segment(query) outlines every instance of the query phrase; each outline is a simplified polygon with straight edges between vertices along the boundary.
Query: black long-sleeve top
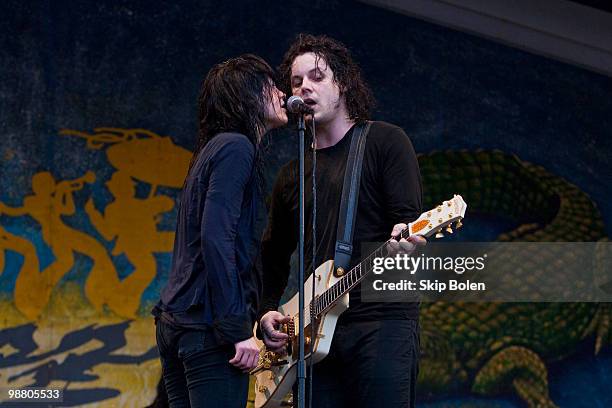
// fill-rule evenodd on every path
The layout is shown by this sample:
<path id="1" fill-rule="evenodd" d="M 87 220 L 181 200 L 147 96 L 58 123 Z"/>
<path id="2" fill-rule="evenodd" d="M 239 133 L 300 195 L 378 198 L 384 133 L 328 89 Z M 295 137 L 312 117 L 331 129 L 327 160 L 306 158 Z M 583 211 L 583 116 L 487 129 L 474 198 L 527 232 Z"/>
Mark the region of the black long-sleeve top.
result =
<path id="1" fill-rule="evenodd" d="M 261 201 L 253 164 L 255 151 L 253 145 L 246 136 L 236 133 L 221 133 L 212 138 L 200 152 L 186 180 L 179 208 L 171 270 L 168 281 L 161 294 L 161 299 L 153 310 L 153 315 L 160 316 L 178 326 L 197 328 L 212 328 L 220 342 L 235 343 L 251 337 L 259 299 L 260 279 L 254 266 L 259 247 L 260 230 L 256 228 Z"/>
<path id="2" fill-rule="evenodd" d="M 361 242 L 384 242 L 389 238 L 394 225 L 401 222 L 408 223 L 417 219 L 422 210 L 422 190 L 420 173 L 416 156 L 410 140 L 401 128 L 384 122 L 373 122 L 366 142 L 356 220 L 354 230 L 352 266 L 360 261 Z M 276 310 L 288 280 L 290 257 L 298 242 L 299 203 L 298 162 L 294 160 L 281 168 L 274 186 L 267 228 L 262 241 L 263 294 L 259 317 L 269 310 Z M 335 257 L 334 253 L 342 189 L 347 159 L 352 137 L 352 128 L 336 145 L 317 150 L 316 175 L 317 185 L 316 266 Z M 341 316 L 344 321 L 357 320 L 418 319 L 418 303 L 361 303 L 359 285 L 350 292 L 350 308 Z M 305 165 L 305 275 L 312 273 L 312 152 L 306 152 Z"/>

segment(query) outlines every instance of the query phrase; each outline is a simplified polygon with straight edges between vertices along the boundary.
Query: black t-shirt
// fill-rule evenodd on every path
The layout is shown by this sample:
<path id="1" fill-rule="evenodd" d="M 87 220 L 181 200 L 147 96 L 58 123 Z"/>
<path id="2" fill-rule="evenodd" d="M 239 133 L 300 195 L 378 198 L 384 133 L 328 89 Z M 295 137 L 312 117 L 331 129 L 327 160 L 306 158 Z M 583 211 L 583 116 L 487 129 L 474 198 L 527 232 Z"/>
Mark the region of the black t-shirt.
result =
<path id="1" fill-rule="evenodd" d="M 422 210 L 422 196 L 421 179 L 417 160 L 411 141 L 401 128 L 384 122 L 372 122 L 365 148 L 357 213 L 354 229 L 352 265 L 356 265 L 361 258 L 361 242 L 384 242 L 389 238 L 394 225 L 401 222 L 408 223 L 417 219 Z M 262 240 L 263 292 L 260 316 L 270 310 L 276 310 L 288 279 L 290 267 L 290 258 L 298 243 L 299 222 L 299 179 L 298 160 L 293 160 L 281 168 L 274 186 L 267 229 Z M 334 257 L 338 220 L 346 163 L 353 133 L 352 128 L 336 145 L 317 150 L 316 163 L 317 204 L 316 209 L 316 266 Z M 360 285 L 350 292 L 350 307 L 342 316 L 343 321 L 360 320 L 406 319 L 418 319 L 418 303 L 378 303 L 360 302 Z M 305 161 L 305 276 L 312 274 L 312 152 L 307 150 Z"/>

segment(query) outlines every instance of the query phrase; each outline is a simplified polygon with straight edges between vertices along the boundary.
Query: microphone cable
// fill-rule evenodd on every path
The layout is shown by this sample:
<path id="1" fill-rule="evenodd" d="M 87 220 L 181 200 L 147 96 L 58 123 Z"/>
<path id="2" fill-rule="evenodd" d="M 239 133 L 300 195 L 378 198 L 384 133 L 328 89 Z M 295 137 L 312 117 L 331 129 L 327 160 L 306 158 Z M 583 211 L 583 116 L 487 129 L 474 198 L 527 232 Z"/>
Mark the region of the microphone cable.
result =
<path id="1" fill-rule="evenodd" d="M 316 296 L 315 286 L 317 281 L 316 276 L 316 246 L 317 242 L 316 235 L 316 211 L 317 207 L 316 184 L 316 150 L 317 144 L 316 140 L 315 115 L 312 113 L 312 122 L 311 126 L 312 138 L 312 192 L 313 198 L 312 215 L 313 219 L 312 224 L 312 268 L 311 291 L 310 314 L 311 334 L 309 367 L 308 408 L 312 408 L 312 397 L 314 372 L 313 368 L 314 364 L 313 362 L 315 341 L 315 324 L 316 320 L 315 307 L 315 294 Z"/>

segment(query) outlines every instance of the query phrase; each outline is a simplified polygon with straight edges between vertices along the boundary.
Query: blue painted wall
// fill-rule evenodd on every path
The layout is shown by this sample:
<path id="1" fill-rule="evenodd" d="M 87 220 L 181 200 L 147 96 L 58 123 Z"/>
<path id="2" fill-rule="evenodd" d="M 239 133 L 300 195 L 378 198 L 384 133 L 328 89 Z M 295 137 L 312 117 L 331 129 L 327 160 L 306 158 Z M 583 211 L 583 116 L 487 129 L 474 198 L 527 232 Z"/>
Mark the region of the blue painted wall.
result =
<path id="1" fill-rule="evenodd" d="M 612 235 L 612 175 L 608 161 L 612 151 L 612 79 L 485 40 L 370 6 L 348 1 L 245 1 L 223 2 L 201 1 L 125 1 L 85 2 L 51 1 L 29 2 L 6 0 L 0 7 L 0 202 L 17 207 L 31 191 L 32 175 L 49 170 L 58 179 L 73 179 L 94 168 L 99 180 L 108 180 L 112 172 L 105 155 L 58 133 L 64 128 L 91 132 L 95 127 L 143 128 L 168 137 L 178 146 L 191 150 L 196 131 L 196 99 L 200 81 L 212 64 L 244 52 L 255 52 L 276 65 L 298 31 L 330 35 L 346 43 L 358 60 L 379 101 L 375 118 L 401 125 L 411 137 L 418 153 L 449 149 L 497 149 L 536 164 L 580 187 L 600 209 L 608 235 Z M 571 379 L 558 371 L 552 374 L 552 393 L 563 406 L 580 406 L 565 390 L 568 380 L 605 402 L 604 389 L 612 384 L 603 367 L 611 367 L 610 352 L 597 358 L 594 366 L 603 368 L 595 374 L 578 359 Z M 38 224 L 29 217 L 14 218 L 0 215 L 0 226 L 33 242 L 43 269 L 54 259 L 41 237 Z M 101 206 L 112 199 L 101 181 L 75 195 L 77 213 L 65 222 L 98 238 L 82 209 L 90 195 Z M 267 175 L 270 183 L 280 165 L 295 155 L 296 142 L 288 130 L 272 134 Z M 0 276 L 0 294 L 9 303 L 22 258 L 6 250 L 4 271 Z M 158 274 L 144 293 L 140 316 L 145 320 L 148 304 L 156 298 L 166 278 L 169 253 L 157 255 Z M 74 281 L 82 285 L 89 266 L 87 258 L 80 259 L 62 283 Z M 159 229 L 172 230 L 175 212 L 164 213 L 158 223 Z M 130 269 L 124 258 L 114 257 L 120 275 Z M 178 189 L 161 187 L 159 193 L 176 199 Z M 137 195 L 147 197 L 148 186 L 137 184 Z M 6 321 L 0 321 L 0 330 L 18 327 Z M 111 392 L 100 397 L 99 402 L 118 397 Z M 110 252 L 113 243 L 101 242 Z M 147 393 L 150 399 L 156 392 L 152 388 Z M 146 355 L 148 345 L 138 355 Z"/>

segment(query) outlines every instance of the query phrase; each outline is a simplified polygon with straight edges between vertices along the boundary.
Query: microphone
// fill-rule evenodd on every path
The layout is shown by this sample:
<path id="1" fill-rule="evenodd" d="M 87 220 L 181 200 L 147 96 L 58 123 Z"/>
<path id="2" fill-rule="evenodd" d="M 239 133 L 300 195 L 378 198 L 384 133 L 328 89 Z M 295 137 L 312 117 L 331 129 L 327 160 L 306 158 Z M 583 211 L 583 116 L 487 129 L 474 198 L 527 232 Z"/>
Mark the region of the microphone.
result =
<path id="1" fill-rule="evenodd" d="M 313 114 L 314 112 L 304 101 L 301 97 L 297 96 L 292 96 L 287 99 L 286 104 L 286 108 L 289 112 L 299 114 Z"/>

